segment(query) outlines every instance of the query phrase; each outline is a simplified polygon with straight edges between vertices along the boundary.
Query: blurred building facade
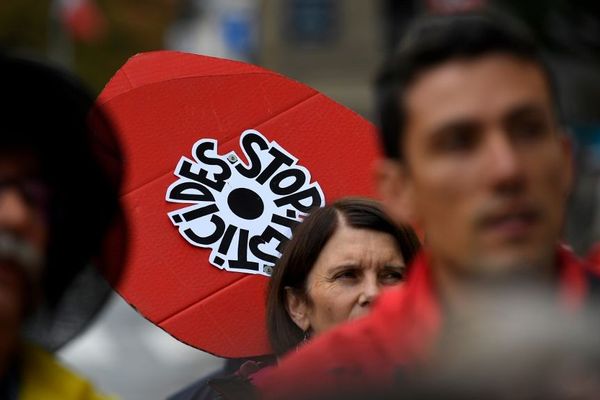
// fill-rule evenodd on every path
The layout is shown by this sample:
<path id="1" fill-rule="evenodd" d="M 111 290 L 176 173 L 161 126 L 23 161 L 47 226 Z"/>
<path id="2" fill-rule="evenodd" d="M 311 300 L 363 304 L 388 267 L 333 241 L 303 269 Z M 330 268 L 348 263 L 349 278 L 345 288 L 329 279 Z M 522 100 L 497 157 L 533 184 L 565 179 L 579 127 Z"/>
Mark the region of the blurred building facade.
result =
<path id="1" fill-rule="evenodd" d="M 279 72 L 309 85 L 366 117 L 371 117 L 372 111 L 371 80 L 385 53 L 382 41 L 383 36 L 380 3 L 376 1 L 348 0 L 290 0 L 284 1 L 268 0 L 264 2 L 261 35 L 262 41 L 258 57 L 261 65 L 269 69 Z"/>

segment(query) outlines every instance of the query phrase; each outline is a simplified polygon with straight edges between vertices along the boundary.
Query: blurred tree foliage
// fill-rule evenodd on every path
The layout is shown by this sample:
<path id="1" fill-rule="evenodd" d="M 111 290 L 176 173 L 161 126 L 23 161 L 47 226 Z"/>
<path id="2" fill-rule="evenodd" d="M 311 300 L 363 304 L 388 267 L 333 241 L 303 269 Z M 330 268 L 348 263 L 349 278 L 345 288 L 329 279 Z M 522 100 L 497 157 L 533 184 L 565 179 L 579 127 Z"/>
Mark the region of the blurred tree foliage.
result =
<path id="1" fill-rule="evenodd" d="M 2 0 L 0 3 L 0 45 L 5 48 L 13 48 L 44 49 L 46 44 L 48 14 L 50 1 L 46 0 Z"/>
<path id="2" fill-rule="evenodd" d="M 107 24 L 105 34 L 97 40 L 90 42 L 74 41 L 66 45 L 71 53 L 72 69 L 98 93 L 121 65 L 130 57 L 140 52 L 162 49 L 164 34 L 174 16 L 177 0 L 96 0 L 97 5 L 105 17 Z M 49 39 L 53 28 L 49 18 L 51 4 L 51 0 L 1 0 L 0 5 L 0 46 L 4 48 L 23 50 L 36 53 L 43 57 L 47 55 Z"/>

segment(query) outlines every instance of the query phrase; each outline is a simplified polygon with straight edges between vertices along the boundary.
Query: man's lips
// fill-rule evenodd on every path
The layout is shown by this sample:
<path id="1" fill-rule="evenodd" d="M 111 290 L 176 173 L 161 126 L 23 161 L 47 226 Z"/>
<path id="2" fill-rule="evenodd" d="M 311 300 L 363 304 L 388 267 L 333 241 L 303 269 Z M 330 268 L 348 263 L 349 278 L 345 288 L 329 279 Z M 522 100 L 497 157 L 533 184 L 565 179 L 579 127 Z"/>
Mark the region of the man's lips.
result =
<path id="1" fill-rule="evenodd" d="M 514 238 L 523 236 L 529 233 L 532 228 L 540 221 L 540 213 L 532 207 L 513 207 L 511 209 L 489 215 L 482 219 L 481 228 L 486 232 L 499 235 L 505 237 Z"/>

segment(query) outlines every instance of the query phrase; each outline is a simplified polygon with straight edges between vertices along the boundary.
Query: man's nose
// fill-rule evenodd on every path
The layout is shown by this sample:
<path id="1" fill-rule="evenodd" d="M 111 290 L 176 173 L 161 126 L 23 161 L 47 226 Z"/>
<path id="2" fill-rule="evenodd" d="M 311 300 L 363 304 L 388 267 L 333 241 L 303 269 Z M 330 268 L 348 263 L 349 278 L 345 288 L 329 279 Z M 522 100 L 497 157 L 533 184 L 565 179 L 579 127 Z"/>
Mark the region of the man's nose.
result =
<path id="1" fill-rule="evenodd" d="M 30 205 L 26 201 L 18 189 L 11 187 L 6 187 L 1 189 L 0 190 L 0 229 L 9 230 L 18 233 L 23 233 L 31 222 L 33 217 L 33 211 Z"/>
<path id="2" fill-rule="evenodd" d="M 487 145 L 486 155 L 487 159 L 488 177 L 492 185 L 497 189 L 507 193 L 513 193 L 522 190 L 524 182 L 524 173 L 521 157 L 518 150 L 513 144 L 509 136 L 503 132 L 497 132 L 490 135 Z"/>

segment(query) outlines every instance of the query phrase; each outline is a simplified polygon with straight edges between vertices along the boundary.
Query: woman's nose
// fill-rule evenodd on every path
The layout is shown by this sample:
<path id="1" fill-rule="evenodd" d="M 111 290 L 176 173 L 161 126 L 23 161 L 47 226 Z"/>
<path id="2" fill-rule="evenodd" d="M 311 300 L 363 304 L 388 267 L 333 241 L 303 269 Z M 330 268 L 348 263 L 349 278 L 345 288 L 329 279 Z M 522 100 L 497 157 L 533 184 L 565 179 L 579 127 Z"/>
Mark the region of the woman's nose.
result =
<path id="1" fill-rule="evenodd" d="M 369 279 L 369 278 L 365 279 L 359 299 L 358 301 L 360 306 L 365 307 L 369 307 L 379 294 L 380 290 L 380 286 L 377 281 L 376 277 L 374 277 Z"/>

